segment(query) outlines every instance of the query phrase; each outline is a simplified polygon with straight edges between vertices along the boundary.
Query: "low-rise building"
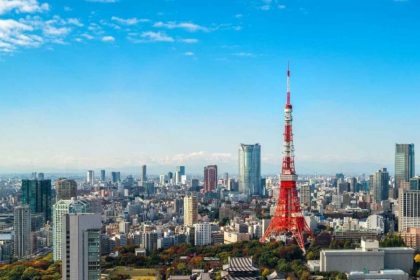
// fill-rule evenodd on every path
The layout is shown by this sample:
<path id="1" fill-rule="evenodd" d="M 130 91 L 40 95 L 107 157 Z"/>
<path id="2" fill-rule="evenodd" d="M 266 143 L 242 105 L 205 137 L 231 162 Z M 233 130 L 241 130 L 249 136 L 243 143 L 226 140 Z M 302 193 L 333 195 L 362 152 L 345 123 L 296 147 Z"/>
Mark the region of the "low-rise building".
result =
<path id="1" fill-rule="evenodd" d="M 412 259 L 414 255 L 414 249 L 405 247 L 391 248 L 379 248 L 379 242 L 376 240 L 367 240 L 363 239 L 361 243 L 361 248 L 350 250 L 322 250 L 320 253 L 320 272 L 328 272 L 335 271 L 348 273 L 354 271 L 378 271 L 386 269 L 399 269 L 409 273 L 412 267 Z"/>

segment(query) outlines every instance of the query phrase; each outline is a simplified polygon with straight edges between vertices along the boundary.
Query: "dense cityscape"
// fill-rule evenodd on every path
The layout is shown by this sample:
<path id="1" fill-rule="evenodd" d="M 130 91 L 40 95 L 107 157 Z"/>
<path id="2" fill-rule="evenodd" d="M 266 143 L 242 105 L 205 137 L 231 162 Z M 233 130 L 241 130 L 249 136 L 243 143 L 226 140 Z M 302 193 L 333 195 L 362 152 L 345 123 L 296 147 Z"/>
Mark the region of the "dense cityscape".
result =
<path id="1" fill-rule="evenodd" d="M 139 167 L 137 175 L 122 175 L 120 171 L 88 170 L 85 177 L 64 178 L 60 177 L 50 178 L 42 172 L 34 172 L 29 176 L 2 179 L 0 261 L 7 265 L 0 269 L 0 275 L 6 279 L 167 279 L 178 280 L 201 279 L 269 279 L 407 279 L 420 273 L 420 176 L 415 176 L 415 159 L 414 144 L 395 144 L 395 173 L 392 177 L 385 167 L 369 175 L 349 176 L 338 172 L 335 176 L 297 176 L 295 171 L 292 123 L 292 108 L 288 69 L 287 74 L 287 99 L 284 111 L 284 139 L 283 162 L 280 176 L 262 176 L 260 144 L 240 144 L 238 151 L 238 176 L 233 176 L 218 169 L 217 164 L 205 166 L 202 176 L 189 175 L 186 166 L 179 166 L 165 174 L 154 175 L 145 164 Z"/>
<path id="2" fill-rule="evenodd" d="M 416 148 L 419 144 L 420 40 L 419 1 L 413 0 L 141 0 L 0 0 L 0 280 L 366 280 L 420 280 L 420 174 L 416 165 Z"/>

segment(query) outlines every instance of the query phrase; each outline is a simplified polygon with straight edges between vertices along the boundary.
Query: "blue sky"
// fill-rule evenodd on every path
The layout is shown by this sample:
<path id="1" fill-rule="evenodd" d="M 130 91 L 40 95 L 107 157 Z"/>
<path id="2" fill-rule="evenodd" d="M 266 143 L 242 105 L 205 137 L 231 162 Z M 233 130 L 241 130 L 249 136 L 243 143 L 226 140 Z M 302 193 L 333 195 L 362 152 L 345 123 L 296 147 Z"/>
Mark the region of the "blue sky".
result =
<path id="1" fill-rule="evenodd" d="M 261 143 L 264 173 L 277 172 L 281 163 L 282 118 L 285 95 L 285 70 L 290 60 L 292 73 L 292 101 L 294 105 L 296 164 L 299 173 L 371 172 L 383 166 L 393 169 L 394 143 L 417 143 L 420 138 L 418 100 L 420 93 L 420 22 L 418 18 L 420 2 L 412 0 L 355 0 L 347 1 L 325 0 L 253 0 L 247 1 L 113 0 L 0 0 L 0 106 L 2 134 L 0 138 L 0 172 L 41 170 L 48 171 L 63 171 L 106 168 L 127 169 L 147 163 L 156 174 L 179 164 L 185 164 L 189 170 L 199 172 L 205 164 L 218 163 L 222 171 L 237 172 L 237 150 L 239 143 Z"/>

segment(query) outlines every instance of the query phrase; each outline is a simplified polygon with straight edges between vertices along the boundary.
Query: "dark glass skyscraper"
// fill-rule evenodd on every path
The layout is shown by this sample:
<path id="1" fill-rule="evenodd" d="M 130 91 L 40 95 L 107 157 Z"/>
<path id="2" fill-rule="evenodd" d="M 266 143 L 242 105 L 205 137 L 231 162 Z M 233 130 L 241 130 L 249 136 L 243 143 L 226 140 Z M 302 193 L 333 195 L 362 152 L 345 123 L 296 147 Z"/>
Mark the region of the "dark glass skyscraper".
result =
<path id="1" fill-rule="evenodd" d="M 32 214 L 42 213 L 46 221 L 51 221 L 52 199 L 52 195 L 51 180 L 22 180 L 21 193 L 22 191 L 22 205 L 29 205 Z"/>
<path id="2" fill-rule="evenodd" d="M 396 194 L 401 185 L 405 182 L 409 182 L 411 178 L 415 176 L 415 161 L 414 144 L 396 144 L 395 157 L 395 184 Z"/>
<path id="3" fill-rule="evenodd" d="M 146 165 L 142 165 L 141 172 L 141 180 L 142 186 L 147 180 L 147 167 Z"/>
<path id="4" fill-rule="evenodd" d="M 77 185 L 76 181 L 67 179 L 62 179 L 55 182 L 56 190 L 56 201 L 63 200 L 69 200 L 74 197 L 77 197 Z"/>
<path id="5" fill-rule="evenodd" d="M 374 174 L 372 178 L 372 183 L 371 190 L 375 203 L 379 203 L 384 200 L 388 200 L 389 192 L 389 174 L 386 168 L 382 168 L 384 169 L 379 170 Z"/>

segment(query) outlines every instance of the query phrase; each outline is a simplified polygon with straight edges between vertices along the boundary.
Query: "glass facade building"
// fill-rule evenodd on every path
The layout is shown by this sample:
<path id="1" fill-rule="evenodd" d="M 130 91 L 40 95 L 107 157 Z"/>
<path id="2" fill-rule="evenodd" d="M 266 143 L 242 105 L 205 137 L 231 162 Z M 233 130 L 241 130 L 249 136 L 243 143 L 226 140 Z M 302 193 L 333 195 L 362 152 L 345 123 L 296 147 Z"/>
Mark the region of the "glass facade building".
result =
<path id="1" fill-rule="evenodd" d="M 241 144 L 239 148 L 239 192 L 245 194 L 249 197 L 255 195 L 262 196 L 263 192 L 261 184 L 261 147 L 258 143 L 251 145 Z"/>
<path id="2" fill-rule="evenodd" d="M 388 200 L 389 196 L 389 174 L 386 168 L 377 171 L 372 177 L 372 182 L 371 191 L 373 196 L 374 202 L 379 203 L 384 200 Z"/>
<path id="3" fill-rule="evenodd" d="M 53 257 L 55 261 L 62 259 L 62 246 L 63 224 L 63 215 L 71 213 L 86 213 L 87 203 L 73 199 L 69 200 L 59 200 L 53 207 Z"/>
<path id="4" fill-rule="evenodd" d="M 22 205 L 29 205 L 30 210 L 32 214 L 42 213 L 45 221 L 51 221 L 52 199 L 52 193 L 51 180 L 22 180 L 21 193 L 22 191 Z"/>
<path id="5" fill-rule="evenodd" d="M 415 161 L 414 144 L 396 144 L 395 157 L 395 189 L 398 190 L 403 182 L 409 182 L 410 179 L 415 176 Z"/>

